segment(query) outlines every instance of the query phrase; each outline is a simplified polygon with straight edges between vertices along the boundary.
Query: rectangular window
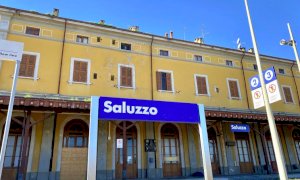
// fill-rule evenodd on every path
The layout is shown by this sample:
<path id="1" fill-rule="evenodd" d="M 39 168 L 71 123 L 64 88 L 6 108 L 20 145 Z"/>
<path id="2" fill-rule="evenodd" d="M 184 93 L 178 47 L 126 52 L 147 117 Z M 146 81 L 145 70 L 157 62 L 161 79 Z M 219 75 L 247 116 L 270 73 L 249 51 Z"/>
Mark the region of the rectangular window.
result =
<path id="1" fill-rule="evenodd" d="M 203 61 L 202 56 L 198 55 L 194 55 L 194 61 L 201 62 Z"/>
<path id="2" fill-rule="evenodd" d="M 76 58 L 72 58 L 71 61 L 70 79 L 70 82 L 73 83 L 73 82 L 78 83 L 85 83 L 89 84 L 90 82 L 90 60 Z"/>
<path id="3" fill-rule="evenodd" d="M 40 28 L 31 27 L 27 26 L 25 32 L 25 34 L 34 35 L 35 36 L 39 36 L 40 34 Z"/>
<path id="4" fill-rule="evenodd" d="M 196 75 L 193 77 L 195 77 L 196 93 L 198 95 L 209 95 L 209 91 L 208 84 L 207 76 L 205 75 Z"/>
<path id="5" fill-rule="evenodd" d="M 293 97 L 292 94 L 291 87 L 287 86 L 282 86 L 283 94 L 284 94 L 284 98 L 286 103 L 294 103 Z"/>
<path id="6" fill-rule="evenodd" d="M 253 68 L 254 70 L 258 70 L 258 68 L 256 64 L 253 64 Z"/>
<path id="7" fill-rule="evenodd" d="M 23 77 L 27 77 L 34 78 L 35 73 L 36 59 L 37 56 L 36 55 L 24 54 L 22 56 L 22 60 L 20 64 L 19 76 Z"/>
<path id="8" fill-rule="evenodd" d="M 119 65 L 119 87 L 127 87 L 134 88 L 134 68 L 133 66 L 123 65 Z"/>
<path id="9" fill-rule="evenodd" d="M 160 50 L 160 56 L 169 56 L 169 51 L 165 50 Z"/>
<path id="10" fill-rule="evenodd" d="M 172 78 L 172 73 L 170 72 L 157 71 L 156 73 L 157 85 L 157 90 L 172 91 L 173 91 Z"/>
<path id="11" fill-rule="evenodd" d="M 85 36 L 77 35 L 76 40 L 76 42 L 86 44 L 88 44 L 88 37 Z"/>
<path id="12" fill-rule="evenodd" d="M 131 44 L 123 43 L 121 43 L 121 48 L 122 50 L 126 50 L 131 51 Z"/>
<path id="13" fill-rule="evenodd" d="M 230 66 L 233 67 L 233 62 L 230 60 L 226 60 L 226 66 Z"/>
<path id="14" fill-rule="evenodd" d="M 281 74 L 285 74 L 285 70 L 281 68 L 279 68 L 279 73 Z"/>
<path id="15" fill-rule="evenodd" d="M 229 92 L 229 95 L 231 99 L 238 99 L 242 98 L 240 96 L 240 91 L 238 83 L 238 80 L 234 79 L 227 79 L 227 83 Z"/>

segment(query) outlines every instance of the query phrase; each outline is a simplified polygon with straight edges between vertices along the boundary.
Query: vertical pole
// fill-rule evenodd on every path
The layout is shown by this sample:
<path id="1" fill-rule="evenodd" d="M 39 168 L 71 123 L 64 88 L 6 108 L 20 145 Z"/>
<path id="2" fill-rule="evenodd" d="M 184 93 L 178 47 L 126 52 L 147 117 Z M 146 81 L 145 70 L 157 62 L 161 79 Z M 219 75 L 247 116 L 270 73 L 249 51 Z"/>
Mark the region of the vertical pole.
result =
<path id="1" fill-rule="evenodd" d="M 198 104 L 199 114 L 200 119 L 198 120 L 200 121 L 198 125 L 200 138 L 201 148 L 202 156 L 203 160 L 204 176 L 206 180 L 212 180 L 213 178 L 211 163 L 209 147 L 207 130 L 205 113 L 204 109 L 204 105 L 200 104 Z"/>
<path id="2" fill-rule="evenodd" d="M 293 37 L 292 31 L 289 23 L 287 23 L 288 28 L 290 36 L 290 37 L 292 44 L 294 52 L 296 59 L 296 60 L 298 67 L 299 73 L 300 71 L 300 64 L 299 57 L 296 46 L 296 43 Z"/>
<path id="3" fill-rule="evenodd" d="M 7 115 L 6 117 L 4 133 L 3 134 L 3 139 L 1 148 L 0 159 L 0 180 L 2 176 L 2 175 L 4 159 L 6 150 L 7 141 L 10 127 L 11 121 L 12 112 L 14 103 L 14 100 L 16 89 L 17 80 L 19 72 L 19 69 L 21 61 L 16 61 L 16 62 L 13 79 L 12 88 L 10 98 Z"/>
<path id="4" fill-rule="evenodd" d="M 91 97 L 90 112 L 90 117 L 89 130 L 88 149 L 87 169 L 87 180 L 96 180 L 96 173 L 97 157 L 97 153 L 98 125 L 98 117 L 99 101 L 99 97 L 93 96 Z"/>
<path id="5" fill-rule="evenodd" d="M 268 97 L 264 80 L 262 70 L 259 54 L 255 36 L 249 11 L 248 4 L 247 0 L 245 0 L 245 3 L 248 20 L 249 25 L 253 44 L 253 46 L 255 53 L 256 62 L 258 67 L 259 77 L 261 84 L 263 94 L 264 102 L 265 103 L 268 120 L 269 125 L 275 154 L 279 175 L 281 180 L 283 180 L 287 179 L 287 175 L 283 153 L 280 143 L 276 126 L 274 119 L 273 113 L 268 100 Z"/>

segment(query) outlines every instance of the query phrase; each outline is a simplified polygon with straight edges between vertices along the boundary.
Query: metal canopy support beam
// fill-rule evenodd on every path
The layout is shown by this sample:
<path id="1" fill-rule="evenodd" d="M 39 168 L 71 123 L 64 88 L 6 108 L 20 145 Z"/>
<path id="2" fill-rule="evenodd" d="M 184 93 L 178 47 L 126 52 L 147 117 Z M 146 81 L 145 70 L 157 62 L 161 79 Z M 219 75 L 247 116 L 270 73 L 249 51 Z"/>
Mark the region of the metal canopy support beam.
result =
<path id="1" fill-rule="evenodd" d="M 209 180 L 213 179 L 213 177 L 211 165 L 210 154 L 209 147 L 207 130 L 206 123 L 206 119 L 205 115 L 204 106 L 203 104 L 198 104 L 199 114 L 200 119 L 198 120 L 200 121 L 198 125 L 200 138 L 201 148 L 202 156 L 203 160 L 204 175 L 205 179 Z"/>
<path id="2" fill-rule="evenodd" d="M 97 156 L 98 130 L 98 117 L 99 101 L 99 97 L 93 96 L 91 97 L 90 112 L 90 117 L 89 130 L 88 149 L 87 169 L 87 180 L 96 180 L 96 174 Z"/>

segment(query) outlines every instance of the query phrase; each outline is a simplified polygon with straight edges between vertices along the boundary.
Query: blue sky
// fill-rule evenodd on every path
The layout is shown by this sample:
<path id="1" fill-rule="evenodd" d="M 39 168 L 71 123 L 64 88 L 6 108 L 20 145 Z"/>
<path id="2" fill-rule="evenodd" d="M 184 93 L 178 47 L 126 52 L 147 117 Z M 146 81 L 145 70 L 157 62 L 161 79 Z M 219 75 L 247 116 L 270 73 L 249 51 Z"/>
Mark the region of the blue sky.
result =
<path id="1" fill-rule="evenodd" d="M 248 49 L 252 47 L 252 43 L 245 9 L 244 0 L 147 0 L 128 0 L 124 1 L 118 0 L 87 0 L 83 1 L 75 0 L 71 1 L 63 0 L 49 0 L 45 1 L 35 0 L 1 0 L 0 5 L 28 10 L 32 10 L 44 13 L 51 13 L 53 8 L 59 8 L 61 17 L 76 19 L 91 22 L 97 22 L 103 18 L 108 24 L 121 28 L 127 28 L 133 25 L 139 25 L 140 31 L 163 36 L 165 32 L 173 31 L 175 38 L 193 41 L 195 37 L 204 37 L 205 44 L 220 46 L 230 48 L 236 48 L 236 41 L 238 37 L 241 39 L 242 45 Z M 267 55 L 291 59 L 295 59 L 292 48 L 287 46 L 280 46 L 279 42 L 281 38 L 289 39 L 289 35 L 286 23 L 290 22 L 293 32 L 295 40 L 300 41 L 300 4 L 299 0 L 248 0 L 254 28 L 260 53 Z"/>

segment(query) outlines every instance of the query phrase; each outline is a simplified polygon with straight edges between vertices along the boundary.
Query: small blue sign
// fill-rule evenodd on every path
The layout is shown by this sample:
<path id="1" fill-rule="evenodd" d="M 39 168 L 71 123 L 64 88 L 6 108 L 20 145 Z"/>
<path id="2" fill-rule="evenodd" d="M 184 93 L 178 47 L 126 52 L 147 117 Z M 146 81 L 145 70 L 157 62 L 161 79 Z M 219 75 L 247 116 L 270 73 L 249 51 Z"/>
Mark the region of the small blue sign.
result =
<path id="1" fill-rule="evenodd" d="M 230 126 L 231 132 L 250 132 L 250 128 L 248 124 L 231 124 Z"/>
<path id="2" fill-rule="evenodd" d="M 252 91 L 253 90 L 257 89 L 261 87 L 261 84 L 259 80 L 259 76 L 257 75 L 254 76 L 249 79 L 250 83 L 250 87 Z"/>
<path id="3" fill-rule="evenodd" d="M 196 104 L 158 101 L 145 100 L 131 99 L 120 98 L 104 97 L 99 97 L 99 109 L 98 118 L 104 120 L 135 120 L 146 121 L 169 122 L 194 123 L 199 123 L 199 114 L 198 105 Z"/>
<path id="4" fill-rule="evenodd" d="M 264 79 L 266 84 L 267 84 L 277 79 L 275 70 L 273 66 L 263 71 Z"/>

